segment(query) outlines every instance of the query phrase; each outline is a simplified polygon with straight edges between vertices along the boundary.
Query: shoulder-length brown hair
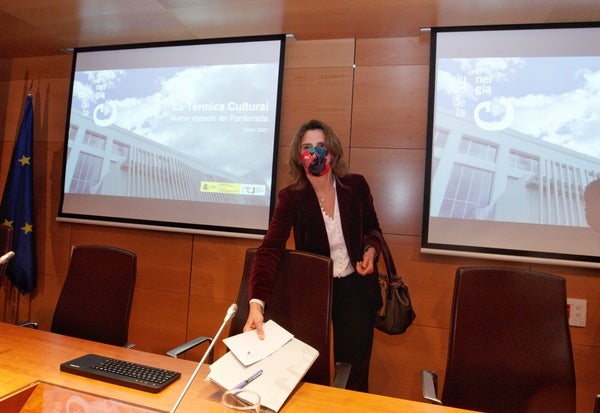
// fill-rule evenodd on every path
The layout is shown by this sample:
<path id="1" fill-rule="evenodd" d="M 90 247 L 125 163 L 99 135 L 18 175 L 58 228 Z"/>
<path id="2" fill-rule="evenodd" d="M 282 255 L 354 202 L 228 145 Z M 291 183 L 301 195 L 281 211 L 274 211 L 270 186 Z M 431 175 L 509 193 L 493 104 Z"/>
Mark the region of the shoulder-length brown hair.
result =
<path id="1" fill-rule="evenodd" d="M 331 155 L 331 170 L 335 178 L 345 176 L 348 172 L 347 166 L 343 158 L 343 149 L 340 141 L 335 131 L 329 126 L 321 121 L 313 119 L 301 125 L 295 134 L 290 145 L 288 164 L 290 177 L 293 185 L 298 188 L 303 188 L 307 181 L 306 174 L 302 160 L 300 156 L 302 139 L 307 131 L 312 130 L 322 130 L 325 136 L 325 147 Z"/>

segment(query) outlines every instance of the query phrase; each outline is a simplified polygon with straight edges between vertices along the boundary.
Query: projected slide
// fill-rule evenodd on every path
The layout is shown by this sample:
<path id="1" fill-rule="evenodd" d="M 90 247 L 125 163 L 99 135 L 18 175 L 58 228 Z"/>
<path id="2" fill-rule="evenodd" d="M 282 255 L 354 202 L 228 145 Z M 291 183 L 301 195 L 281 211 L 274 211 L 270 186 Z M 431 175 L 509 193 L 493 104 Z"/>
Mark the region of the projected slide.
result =
<path id="1" fill-rule="evenodd" d="M 178 226 L 261 233 L 267 229 L 270 213 L 274 180 L 282 64 L 282 38 L 259 41 L 190 44 L 118 49 L 83 50 L 76 53 L 72 84 L 63 188 L 64 192 L 60 216 L 102 220 Z"/>
<path id="2" fill-rule="evenodd" d="M 544 214 L 536 210 L 518 209 L 510 206 L 526 200 L 527 186 L 538 192 L 540 183 L 560 185 L 554 178 L 559 175 L 567 181 L 561 184 L 573 185 L 581 190 L 600 173 L 600 145 L 598 122 L 595 115 L 600 99 L 600 57 L 526 57 L 520 58 L 443 59 L 438 60 L 438 73 L 436 117 L 437 134 L 434 143 L 434 157 L 445 161 L 441 166 L 449 169 L 435 178 L 432 190 L 438 207 L 432 210 L 432 215 L 436 216 L 564 225 L 587 226 L 582 209 L 578 213 Z M 446 152 L 449 134 L 439 133 L 445 128 L 459 137 L 458 146 L 450 157 L 443 156 Z M 471 174 L 469 186 L 470 196 L 462 198 L 456 193 L 466 189 L 465 184 L 448 187 L 448 182 L 463 182 L 457 174 Z M 557 187 L 553 192 L 572 191 L 568 188 Z"/>
<path id="3" fill-rule="evenodd" d="M 494 252 L 499 249 L 522 255 L 553 253 L 564 256 L 577 255 L 600 256 L 600 229 L 592 226 L 591 205 L 586 205 L 586 187 L 600 178 L 600 59 L 595 44 L 600 28 L 547 29 L 450 31 L 437 33 L 436 54 L 432 67 L 435 75 L 434 98 L 430 108 L 433 120 L 429 129 L 431 150 L 430 175 L 426 196 L 429 209 L 425 213 L 426 243 L 462 247 L 472 251 Z"/>

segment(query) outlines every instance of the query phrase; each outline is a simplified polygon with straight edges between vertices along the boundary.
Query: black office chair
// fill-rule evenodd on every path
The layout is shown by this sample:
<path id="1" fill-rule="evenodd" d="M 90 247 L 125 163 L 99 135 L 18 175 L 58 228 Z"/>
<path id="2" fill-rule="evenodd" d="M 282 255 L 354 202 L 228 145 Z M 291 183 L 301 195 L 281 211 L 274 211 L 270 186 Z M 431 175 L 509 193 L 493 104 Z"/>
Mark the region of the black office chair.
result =
<path id="1" fill-rule="evenodd" d="M 437 398 L 436 377 L 434 372 L 423 371 L 423 394 L 426 399 L 448 406 L 492 413 L 575 412 L 575 397 L 576 383 L 567 311 L 565 279 L 554 275 L 518 269 L 482 267 L 478 268 L 458 268 L 456 275 L 451 320 L 447 363 L 441 400 Z"/>
<path id="2" fill-rule="evenodd" d="M 319 356 L 304 377 L 303 381 L 326 385 L 331 385 L 331 334 L 330 330 L 331 318 L 333 261 L 329 257 L 293 250 L 285 250 L 278 268 L 270 302 L 265 310 L 265 320 L 272 319 L 299 339 L 317 349 Z M 256 248 L 251 248 L 246 251 L 244 268 L 237 300 L 238 310 L 231 323 L 229 336 L 241 333 L 248 315 L 248 285 L 250 271 L 256 252 Z M 335 366 L 333 386 L 345 388 L 351 366 L 347 363 L 340 363 Z M 199 337 L 166 353 L 174 357 L 204 342 L 209 341 L 210 337 Z"/>
<path id="3" fill-rule="evenodd" d="M 594 413 L 600 413 L 600 394 L 598 394 L 595 396 Z"/>
<path id="4" fill-rule="evenodd" d="M 51 326 L 51 332 L 119 346 L 132 347 L 128 342 L 129 322 L 135 285 L 137 258 L 135 253 L 115 247 L 99 245 L 81 245 L 73 247 L 67 275 L 57 303 Z M 36 323 L 28 322 L 21 325 L 37 327 Z"/>

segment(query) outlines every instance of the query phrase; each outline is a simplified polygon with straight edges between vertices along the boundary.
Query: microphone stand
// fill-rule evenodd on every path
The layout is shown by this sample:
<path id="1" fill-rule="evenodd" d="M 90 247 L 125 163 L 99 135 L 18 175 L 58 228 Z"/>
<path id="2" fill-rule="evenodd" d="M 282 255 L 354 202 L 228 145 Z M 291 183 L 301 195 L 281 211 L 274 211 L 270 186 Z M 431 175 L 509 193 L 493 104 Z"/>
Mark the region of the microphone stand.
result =
<path id="1" fill-rule="evenodd" d="M 231 319 L 235 314 L 237 310 L 237 304 L 232 304 L 228 310 L 225 318 L 219 329 L 210 344 L 186 385 L 183 390 L 170 412 L 170 413 L 174 413 L 177 408 L 181 402 L 199 371 L 201 367 L 212 350 L 217 340 L 225 326 Z"/>

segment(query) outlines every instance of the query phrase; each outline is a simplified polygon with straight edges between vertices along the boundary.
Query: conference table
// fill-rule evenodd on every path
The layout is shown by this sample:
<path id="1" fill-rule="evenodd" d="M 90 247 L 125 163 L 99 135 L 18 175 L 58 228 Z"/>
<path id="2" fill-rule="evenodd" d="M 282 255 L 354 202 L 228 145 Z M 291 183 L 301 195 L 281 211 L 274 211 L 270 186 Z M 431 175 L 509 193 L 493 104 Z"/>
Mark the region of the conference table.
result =
<path id="1" fill-rule="evenodd" d="M 100 401 L 118 402 L 120 407 L 113 411 L 134 412 L 171 411 L 197 366 L 195 362 L 142 351 L 103 344 L 0 322 L 0 410 L 4 413 L 20 412 L 23 401 L 17 402 L 24 389 L 46 389 L 46 394 L 57 394 L 57 388 L 79 396 L 71 396 L 71 400 L 87 400 L 90 406 L 101 406 Z M 301 413 L 364 412 L 455 413 L 467 411 L 420 402 L 352 391 L 308 383 L 300 383 L 281 409 L 280 413 Z M 181 372 L 182 377 L 157 394 L 137 390 L 60 371 L 60 364 L 88 353 L 92 353 L 133 362 Z M 209 366 L 203 365 L 175 412 L 220 412 L 220 401 L 221 390 L 213 383 L 206 380 Z M 38 403 L 38 408 L 27 410 L 33 412 L 49 411 L 49 404 L 58 402 L 46 398 Z M 78 413 L 93 413 L 90 408 L 88 412 L 80 407 Z M 53 411 L 66 411 L 62 409 Z"/>

